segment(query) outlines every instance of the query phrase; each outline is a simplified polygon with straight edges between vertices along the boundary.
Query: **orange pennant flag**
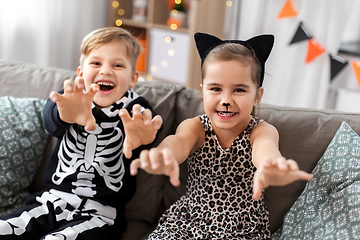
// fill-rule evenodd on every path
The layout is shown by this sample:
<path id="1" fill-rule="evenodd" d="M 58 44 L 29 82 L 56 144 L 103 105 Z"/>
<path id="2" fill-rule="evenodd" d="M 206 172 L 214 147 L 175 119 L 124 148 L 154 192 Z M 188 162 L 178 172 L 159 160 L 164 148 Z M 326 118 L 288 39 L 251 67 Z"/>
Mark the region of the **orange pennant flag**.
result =
<path id="1" fill-rule="evenodd" d="M 359 91 L 360 89 L 360 62 L 358 61 L 353 61 L 352 64 L 353 69 L 357 78 L 358 85 L 359 87 Z"/>
<path id="2" fill-rule="evenodd" d="M 298 15 L 298 14 L 293 4 L 292 0 L 287 0 L 284 6 L 278 16 L 278 19 L 289 17 L 293 17 Z"/>
<path id="3" fill-rule="evenodd" d="M 308 42 L 308 50 L 307 54 L 306 63 L 308 63 L 315 59 L 318 56 L 324 52 L 325 50 L 318 41 L 312 38 Z"/>

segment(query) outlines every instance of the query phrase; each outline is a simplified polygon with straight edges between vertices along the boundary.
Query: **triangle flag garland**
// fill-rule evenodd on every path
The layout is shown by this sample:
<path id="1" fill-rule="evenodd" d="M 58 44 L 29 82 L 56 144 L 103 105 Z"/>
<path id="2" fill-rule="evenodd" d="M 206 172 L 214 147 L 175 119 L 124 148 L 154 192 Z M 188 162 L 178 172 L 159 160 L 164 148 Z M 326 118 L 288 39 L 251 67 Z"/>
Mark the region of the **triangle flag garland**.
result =
<path id="1" fill-rule="evenodd" d="M 317 57 L 325 51 L 325 48 L 322 47 L 320 43 L 316 40 L 312 38 L 308 42 L 308 50 L 307 54 L 306 63 L 308 63 L 315 59 Z"/>
<path id="2" fill-rule="evenodd" d="M 291 41 L 289 45 L 293 44 L 301 41 L 308 40 L 308 50 L 305 63 L 308 63 L 312 61 L 321 54 L 327 50 L 315 39 L 313 37 L 307 26 L 301 21 L 296 32 Z M 348 60 L 334 54 L 329 54 L 330 60 L 330 81 L 332 81 L 343 68 L 349 63 Z M 292 0 L 286 0 L 285 4 L 278 15 L 278 19 L 290 17 L 294 17 L 298 15 L 297 11 L 294 6 Z M 357 79 L 360 92 L 360 61 L 352 61 L 352 67 Z"/>
<path id="3" fill-rule="evenodd" d="M 329 54 L 330 60 L 330 72 L 331 76 L 330 80 L 332 81 L 335 76 L 348 64 L 348 61 L 345 59 L 341 57 L 334 54 Z"/>
<path id="4" fill-rule="evenodd" d="M 287 0 L 284 6 L 278 16 L 278 19 L 284 18 L 297 16 L 298 14 L 293 4 L 292 0 Z"/>
<path id="5" fill-rule="evenodd" d="M 302 41 L 307 40 L 312 38 L 312 36 L 309 30 L 306 25 L 302 22 L 301 21 L 296 32 L 293 38 L 290 43 L 290 45 L 294 43 L 296 43 Z"/>
<path id="6" fill-rule="evenodd" d="M 359 88 L 360 91 L 360 62 L 358 61 L 353 61 L 352 64 L 352 66 L 356 76 Z"/>

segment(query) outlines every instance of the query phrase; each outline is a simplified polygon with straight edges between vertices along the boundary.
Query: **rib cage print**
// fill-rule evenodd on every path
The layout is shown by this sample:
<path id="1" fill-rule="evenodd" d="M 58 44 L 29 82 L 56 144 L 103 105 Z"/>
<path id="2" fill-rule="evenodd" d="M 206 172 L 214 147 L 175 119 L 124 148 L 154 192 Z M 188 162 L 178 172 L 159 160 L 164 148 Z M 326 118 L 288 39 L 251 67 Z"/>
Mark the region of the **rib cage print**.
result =
<path id="1" fill-rule="evenodd" d="M 109 107 L 100 110 L 107 116 L 106 121 L 98 122 L 96 130 L 92 131 L 86 131 L 83 126 L 76 125 L 72 125 L 63 137 L 59 148 L 58 155 L 59 160 L 55 172 L 52 177 L 52 182 L 57 185 L 61 184 L 65 178 L 76 173 L 76 181 L 72 182 L 73 187 L 72 192 L 78 195 L 88 197 L 93 197 L 97 194 L 96 187 L 96 183 L 93 181 L 96 175 L 102 177 L 107 187 L 113 191 L 118 192 L 122 186 L 122 179 L 125 173 L 122 148 L 123 149 L 124 134 L 118 126 L 121 120 L 118 116 L 119 109 L 126 107 L 136 96 L 132 93 L 126 95 L 121 99 Z"/>

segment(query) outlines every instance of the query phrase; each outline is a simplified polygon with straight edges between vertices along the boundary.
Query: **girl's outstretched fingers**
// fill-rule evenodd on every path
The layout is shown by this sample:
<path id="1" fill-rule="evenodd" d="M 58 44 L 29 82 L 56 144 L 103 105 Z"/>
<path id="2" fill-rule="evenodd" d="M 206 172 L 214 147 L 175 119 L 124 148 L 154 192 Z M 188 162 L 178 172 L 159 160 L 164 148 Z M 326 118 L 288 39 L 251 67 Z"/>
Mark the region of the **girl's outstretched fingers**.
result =
<path id="1" fill-rule="evenodd" d="M 170 183 L 174 186 L 176 187 L 180 185 L 180 181 L 179 178 L 180 174 L 180 170 L 178 162 L 175 159 L 172 153 L 169 149 L 166 148 L 162 150 L 163 159 L 165 167 L 166 168 L 168 169 L 168 175 L 170 178 Z"/>

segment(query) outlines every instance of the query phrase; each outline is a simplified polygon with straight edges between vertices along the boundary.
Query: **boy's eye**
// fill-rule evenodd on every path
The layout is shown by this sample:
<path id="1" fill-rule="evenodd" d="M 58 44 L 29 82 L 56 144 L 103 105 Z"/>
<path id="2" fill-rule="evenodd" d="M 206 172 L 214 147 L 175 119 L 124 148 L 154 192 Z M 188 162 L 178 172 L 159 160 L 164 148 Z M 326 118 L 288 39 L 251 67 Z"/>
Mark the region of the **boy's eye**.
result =
<path id="1" fill-rule="evenodd" d="M 120 64 L 115 64 L 114 66 L 117 68 L 119 68 L 124 67 Z"/>
<path id="2" fill-rule="evenodd" d="M 96 66 L 101 65 L 99 62 L 94 62 L 91 64 L 96 65 L 98 65 Z"/>

